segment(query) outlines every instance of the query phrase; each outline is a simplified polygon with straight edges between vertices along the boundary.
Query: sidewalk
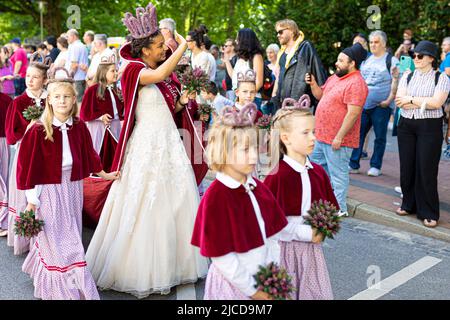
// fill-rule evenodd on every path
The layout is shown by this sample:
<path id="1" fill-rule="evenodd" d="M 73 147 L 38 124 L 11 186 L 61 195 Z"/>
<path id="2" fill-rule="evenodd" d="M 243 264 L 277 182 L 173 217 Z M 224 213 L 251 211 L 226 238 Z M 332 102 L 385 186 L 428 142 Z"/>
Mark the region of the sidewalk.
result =
<path id="1" fill-rule="evenodd" d="M 398 151 L 396 138 L 392 136 L 390 129 L 388 132 L 388 143 L 385 155 L 383 160 L 382 175 L 378 177 L 371 177 L 367 176 L 367 172 L 370 166 L 370 160 L 361 160 L 361 174 L 350 174 L 350 185 L 348 194 L 350 210 L 354 217 L 366 220 L 369 220 L 429 236 L 443 240 L 450 241 L 450 160 L 442 158 L 440 164 L 439 170 L 438 183 L 440 202 L 440 217 L 438 229 L 430 229 L 423 226 L 421 220 L 418 220 L 415 215 L 405 217 L 401 217 L 395 214 L 395 210 L 400 206 L 402 200 L 399 194 L 394 191 L 394 186 L 400 186 L 400 177 Z M 371 143 L 368 149 L 370 158 L 373 148 Z"/>

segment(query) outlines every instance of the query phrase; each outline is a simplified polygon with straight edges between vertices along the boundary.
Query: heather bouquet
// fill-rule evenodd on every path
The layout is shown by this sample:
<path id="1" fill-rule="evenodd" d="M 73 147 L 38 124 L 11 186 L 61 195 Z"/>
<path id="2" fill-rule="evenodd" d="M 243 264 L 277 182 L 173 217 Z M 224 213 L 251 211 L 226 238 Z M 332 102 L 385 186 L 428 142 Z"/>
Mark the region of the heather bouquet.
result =
<path id="1" fill-rule="evenodd" d="M 44 110 L 45 109 L 38 105 L 32 105 L 30 106 L 22 112 L 23 115 L 25 119 L 29 121 L 36 120 L 40 118 Z"/>
<path id="2" fill-rule="evenodd" d="M 20 212 L 20 214 L 15 220 L 14 226 L 15 226 L 14 230 L 15 234 L 27 238 L 31 238 L 35 236 L 42 231 L 45 224 L 43 220 L 37 219 L 33 210 L 28 211 Z"/>
<path id="3" fill-rule="evenodd" d="M 325 238 L 329 238 L 333 239 L 336 234 L 340 229 L 341 217 L 339 217 L 337 208 L 332 204 L 328 201 L 325 201 L 321 200 L 313 202 L 309 211 L 308 212 L 309 216 L 305 217 L 305 222 L 318 230 L 318 232 L 323 234 Z"/>
<path id="4" fill-rule="evenodd" d="M 284 268 L 280 268 L 276 263 L 272 262 L 265 266 L 260 266 L 258 272 L 253 276 L 256 281 L 255 288 L 260 291 L 270 294 L 274 300 L 290 300 L 291 298 L 290 293 L 295 290 L 291 282 L 291 278 L 288 274 Z"/>
<path id="5" fill-rule="evenodd" d="M 181 82 L 185 89 L 189 92 L 195 92 L 200 95 L 200 91 L 209 85 L 210 81 L 209 77 L 199 66 L 193 69 L 189 68 L 181 75 Z"/>

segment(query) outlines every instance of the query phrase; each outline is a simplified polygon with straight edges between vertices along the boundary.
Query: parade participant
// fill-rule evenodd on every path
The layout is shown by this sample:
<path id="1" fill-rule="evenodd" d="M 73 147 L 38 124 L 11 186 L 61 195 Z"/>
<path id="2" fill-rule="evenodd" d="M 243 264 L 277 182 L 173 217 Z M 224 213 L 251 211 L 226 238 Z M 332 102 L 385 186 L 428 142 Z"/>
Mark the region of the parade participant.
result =
<path id="1" fill-rule="evenodd" d="M 112 184 L 96 230 L 86 254 L 86 259 L 99 288 L 131 293 L 139 298 L 143 298 L 153 293 L 168 294 L 172 287 L 185 283 L 193 283 L 207 274 L 207 262 L 189 242 L 199 201 L 195 175 L 174 120 L 175 115 L 185 111 L 190 96 L 186 91 L 180 96 L 180 85 L 173 72 L 187 47 L 186 40 L 176 34 L 179 46 L 165 62 L 167 48 L 158 27 L 155 7 L 151 3 L 145 8 L 137 8 L 137 19 L 127 12 L 124 21 L 133 38 L 121 50 L 121 57 L 129 62 L 121 80 L 124 94 L 125 118 L 113 166 L 121 169 L 122 178 Z"/>
<path id="2" fill-rule="evenodd" d="M 80 118 L 85 121 L 91 136 L 95 151 L 101 156 L 103 168 L 108 171 L 111 167 L 116 144 L 120 137 L 121 125 L 120 121 L 123 120 L 124 107 L 121 95 L 116 86 L 117 78 L 117 71 L 114 56 L 111 58 L 104 57 L 100 63 L 94 81 L 95 84 L 87 89 L 82 101 L 80 113 Z"/>
<path id="3" fill-rule="evenodd" d="M 256 117 L 256 104 L 247 104 L 241 111 L 225 106 L 222 114 L 209 133 L 207 151 L 207 156 L 210 169 L 217 172 L 216 179 L 207 190 L 199 206 L 191 243 L 200 248 L 201 255 L 212 259 L 205 285 L 205 300 L 243 300 L 247 299 L 270 300 L 270 295 L 255 288 L 256 281 L 253 277 L 258 271 L 258 267 L 272 262 L 279 262 L 279 247 L 276 236 L 288 224 L 284 215 L 270 191 L 264 184 L 251 176 L 257 161 L 257 151 L 256 130 L 253 124 Z"/>
<path id="4" fill-rule="evenodd" d="M 21 140 L 27 128 L 30 124 L 30 121 L 24 118 L 23 112 L 30 106 L 39 106 L 44 109 L 47 92 L 43 87 L 47 79 L 47 72 L 51 63 L 51 58 L 44 59 L 37 52 L 30 58 L 30 64 L 26 72 L 26 85 L 27 89 L 21 95 L 14 99 L 7 111 L 5 128 L 6 140 L 9 145 L 15 145 L 16 149 L 12 164 L 12 169 L 10 174 L 11 178 L 16 176 L 17 158 L 20 147 Z M 20 236 L 14 235 L 14 222 L 16 217 L 25 209 L 27 204 L 24 192 L 16 188 L 16 178 L 9 179 L 8 202 L 9 209 L 8 230 L 8 238 L 7 242 L 8 246 L 14 247 L 14 254 L 19 255 L 29 250 L 29 240 Z M 40 59 L 45 62 L 36 62 Z"/>
<path id="5" fill-rule="evenodd" d="M 325 171 L 319 164 L 309 162 L 308 156 L 314 151 L 315 138 L 314 134 L 315 120 L 309 108 L 310 104 L 309 96 L 303 95 L 298 103 L 292 99 L 285 99 L 282 108 L 278 110 L 273 119 L 272 130 L 276 130 L 279 134 L 279 148 L 282 154 L 282 158 L 278 164 L 266 178 L 264 184 L 271 190 L 288 219 L 288 226 L 280 233 L 281 255 L 281 264 L 293 278 L 292 282 L 296 289 L 291 297 L 300 300 L 314 300 L 333 299 L 331 284 L 321 244 L 323 240 L 323 234 L 318 234 L 317 229 L 305 224 L 304 219 L 313 201 L 329 201 L 338 208 L 337 201 L 333 193 L 330 181 Z M 293 102 L 293 106 L 287 105 Z"/>
<path id="6" fill-rule="evenodd" d="M 46 107 L 40 120 L 33 124 L 24 135 L 18 156 L 17 173 L 17 185 L 20 190 L 25 190 L 27 205 L 26 210 L 35 212 L 36 216 L 44 221 L 43 231 L 33 238 L 30 251 L 21 269 L 32 277 L 35 289 L 34 294 L 36 298 L 47 300 L 83 300 L 100 299 L 96 287 L 85 261 L 82 239 L 82 179 L 94 172 L 105 179 L 112 180 L 118 179 L 118 172 L 106 173 L 102 170 L 100 159 L 93 148 L 89 132 L 84 122 L 76 118 L 77 111 L 76 94 L 72 81 L 65 79 L 49 83 Z"/>
<path id="7" fill-rule="evenodd" d="M 5 125 L 6 115 L 8 107 L 12 101 L 11 97 L 5 94 L 0 93 L 0 237 L 3 237 L 7 235 L 8 225 L 8 184 L 9 162 L 9 148 L 6 142 L 5 133 Z"/>
<path id="8" fill-rule="evenodd" d="M 254 103 L 257 92 L 256 89 L 256 73 L 252 69 L 248 69 L 244 72 L 237 73 L 237 87 L 235 91 L 236 97 L 236 101 L 234 106 L 238 111 L 242 110 L 243 106 L 250 103 Z M 258 110 L 256 116 L 255 123 L 263 115 L 261 111 Z"/>

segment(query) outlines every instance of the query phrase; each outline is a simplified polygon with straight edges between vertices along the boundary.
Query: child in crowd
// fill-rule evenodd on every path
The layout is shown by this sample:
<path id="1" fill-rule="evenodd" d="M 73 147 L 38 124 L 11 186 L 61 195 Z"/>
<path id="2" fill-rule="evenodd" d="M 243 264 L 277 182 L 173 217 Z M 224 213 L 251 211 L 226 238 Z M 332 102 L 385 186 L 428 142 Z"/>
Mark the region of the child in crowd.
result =
<path id="1" fill-rule="evenodd" d="M 6 142 L 5 131 L 5 125 L 6 115 L 8 107 L 12 101 L 12 98 L 5 94 L 0 93 L 0 237 L 6 236 L 8 231 L 8 184 L 9 162 L 9 148 Z"/>
<path id="2" fill-rule="evenodd" d="M 212 115 L 212 119 L 210 120 L 210 124 L 212 124 L 214 120 L 221 112 L 224 107 L 229 106 L 233 106 L 234 102 L 226 98 L 219 94 L 219 91 L 215 83 L 211 81 L 208 86 L 201 91 L 201 95 L 202 97 L 205 102 L 211 104 L 214 109 L 214 111 Z"/>
<path id="3" fill-rule="evenodd" d="M 47 72 L 51 63 L 51 58 L 44 59 L 44 62 L 37 62 L 43 59 L 36 52 L 30 59 L 30 64 L 27 69 L 25 82 L 27 87 L 24 93 L 14 99 L 7 111 L 5 128 L 6 140 L 9 145 L 15 145 L 15 153 L 12 164 L 12 169 L 10 175 L 8 193 L 8 207 L 9 213 L 7 242 L 8 246 L 14 247 L 14 254 L 19 255 L 29 250 L 30 240 L 14 234 L 14 223 L 16 216 L 19 216 L 21 212 L 25 210 L 27 204 L 24 192 L 16 188 L 16 178 L 17 157 L 20 149 L 21 141 L 27 129 L 32 123 L 28 120 L 24 118 L 23 112 L 30 106 L 39 106 L 44 109 L 47 96 L 47 92 L 44 88 L 47 78 Z"/>
<path id="4" fill-rule="evenodd" d="M 116 142 L 119 140 L 121 128 L 121 121 L 124 115 L 124 104 L 120 93 L 116 86 L 117 78 L 117 70 L 114 57 L 111 58 L 103 57 L 99 65 L 94 81 L 94 85 L 90 86 L 86 91 L 83 98 L 80 111 L 80 119 L 85 121 L 91 135 L 95 151 L 99 154 L 102 160 L 103 167 L 108 170 L 111 166 L 114 155 L 115 148 L 107 148 L 111 143 L 111 139 Z"/>
<path id="5" fill-rule="evenodd" d="M 328 272 L 321 244 L 323 240 L 323 234 L 317 234 L 317 230 L 304 223 L 304 219 L 313 202 L 321 199 L 329 201 L 339 209 L 338 204 L 333 192 L 330 181 L 325 171 L 320 165 L 310 162 L 308 157 L 313 151 L 315 143 L 315 138 L 314 134 L 315 122 L 313 115 L 309 109 L 309 97 L 305 95 L 301 97 L 300 102 L 296 102 L 292 99 L 286 99 L 282 107 L 274 116 L 272 127 L 273 133 L 279 134 L 279 146 L 282 156 L 278 164 L 266 178 L 264 183 L 272 192 L 288 219 L 288 226 L 280 233 L 281 253 L 281 267 L 285 268 L 293 278 L 293 284 L 296 290 L 292 295 L 294 299 L 304 300 L 323 299 L 333 299 L 333 295 Z M 287 106 L 291 102 L 294 106 Z"/>
<path id="6" fill-rule="evenodd" d="M 35 289 L 34 294 L 36 298 L 47 300 L 82 300 L 100 299 L 95 283 L 87 267 L 82 240 L 82 227 L 83 179 L 94 173 L 107 180 L 118 180 L 119 172 L 105 173 L 102 169 L 100 158 L 93 148 L 89 132 L 84 122 L 75 117 L 77 113 L 76 94 L 72 80 L 56 80 L 48 85 L 48 96 L 44 113 L 39 121 L 33 124 L 25 134 L 18 154 L 17 175 L 17 185 L 20 190 L 24 190 L 27 203 L 26 210 L 33 210 L 38 218 L 44 220 L 43 231 L 33 238 L 30 251 L 21 269 L 32 277 Z"/>
<path id="7" fill-rule="evenodd" d="M 207 156 L 210 168 L 217 172 L 216 180 L 209 187 L 200 203 L 192 237 L 192 244 L 200 248 L 201 255 L 212 259 L 206 282 L 204 299 L 210 300 L 231 299 L 243 300 L 248 299 L 271 299 L 268 294 L 255 288 L 255 281 L 253 277 L 258 271 L 258 266 L 279 261 L 279 247 L 276 236 L 287 224 L 287 220 L 270 191 L 265 185 L 251 176 L 257 161 L 256 129 L 253 125 L 256 115 L 256 105 L 250 104 L 238 111 L 234 108 L 226 107 L 210 131 L 208 139 Z"/>

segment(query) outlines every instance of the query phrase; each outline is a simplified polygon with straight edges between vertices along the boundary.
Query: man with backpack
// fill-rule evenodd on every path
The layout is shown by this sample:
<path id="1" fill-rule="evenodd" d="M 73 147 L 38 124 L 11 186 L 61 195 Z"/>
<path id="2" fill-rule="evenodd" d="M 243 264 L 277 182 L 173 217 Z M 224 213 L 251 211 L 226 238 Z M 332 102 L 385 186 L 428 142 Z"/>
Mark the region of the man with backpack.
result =
<path id="1" fill-rule="evenodd" d="M 369 93 L 367 98 L 361 118 L 360 139 L 359 148 L 355 149 L 352 153 L 349 165 L 350 173 L 359 173 L 361 155 L 365 138 L 371 127 L 373 126 L 375 135 L 374 149 L 370 162 L 370 168 L 366 174 L 375 177 L 381 175 L 382 162 L 386 146 L 388 125 L 392 111 L 395 106 L 394 100 L 398 84 L 398 68 L 399 60 L 386 50 L 387 40 L 386 33 L 380 30 L 375 30 L 369 36 L 371 54 L 361 65 L 361 73 L 369 89 Z"/>
<path id="2" fill-rule="evenodd" d="M 295 21 L 287 19 L 276 22 L 275 28 L 281 48 L 278 54 L 277 62 L 280 72 L 279 77 L 274 90 L 274 96 L 271 101 L 274 104 L 274 113 L 280 108 L 284 99 L 289 98 L 297 100 L 304 94 L 308 94 L 311 99 L 312 105 L 314 112 L 318 102 L 312 94 L 310 86 L 305 81 L 305 77 L 307 73 L 313 75 L 318 85 L 322 86 L 327 79 L 327 73 L 314 47 L 310 41 L 306 40 L 302 31 L 300 31 Z"/>

